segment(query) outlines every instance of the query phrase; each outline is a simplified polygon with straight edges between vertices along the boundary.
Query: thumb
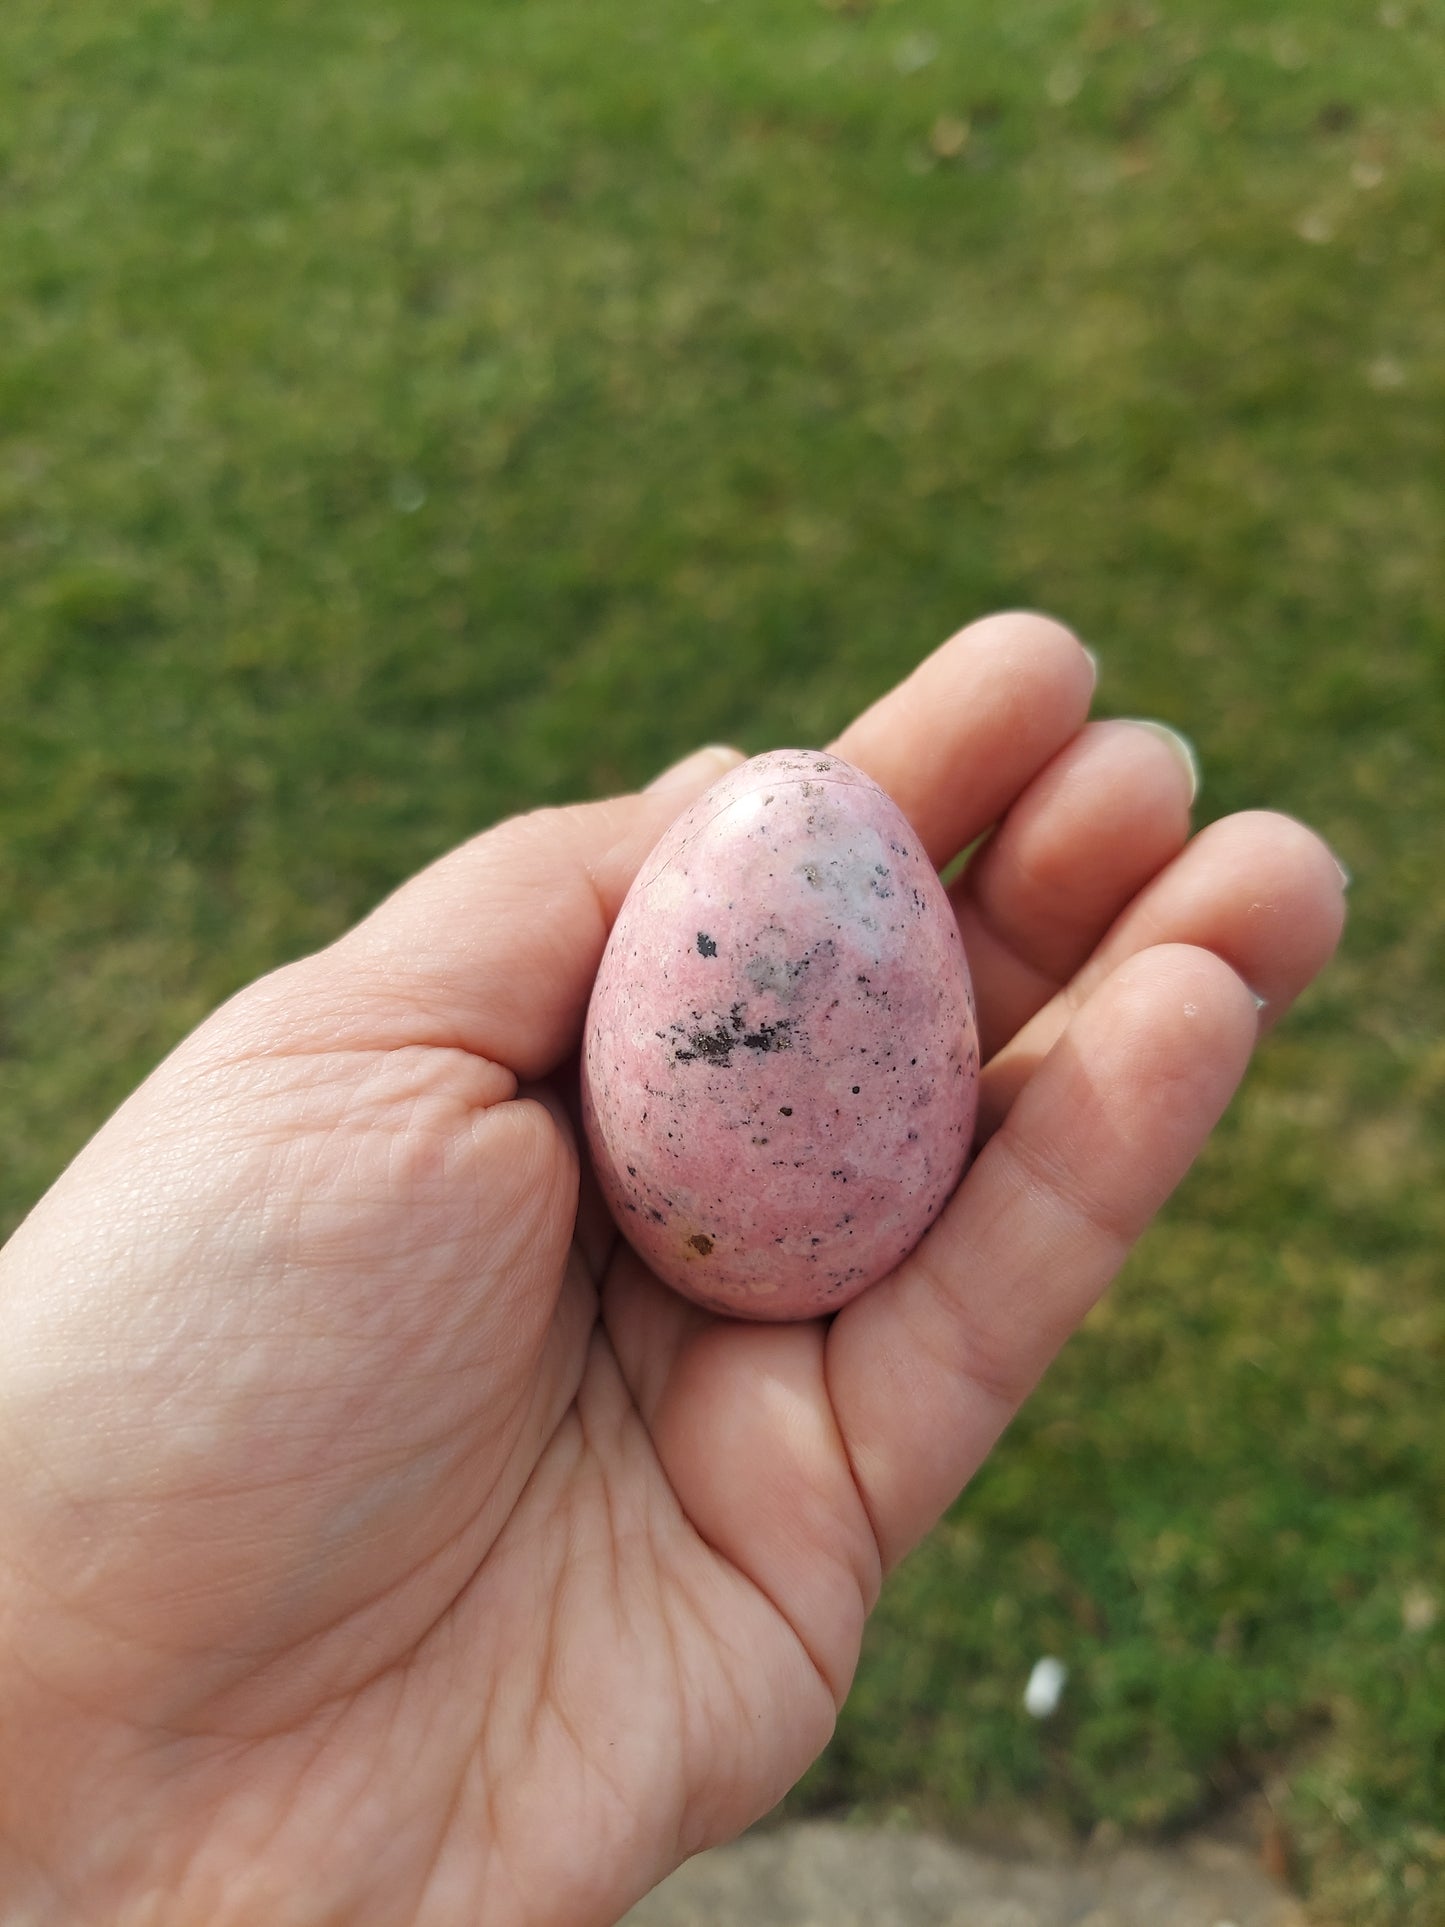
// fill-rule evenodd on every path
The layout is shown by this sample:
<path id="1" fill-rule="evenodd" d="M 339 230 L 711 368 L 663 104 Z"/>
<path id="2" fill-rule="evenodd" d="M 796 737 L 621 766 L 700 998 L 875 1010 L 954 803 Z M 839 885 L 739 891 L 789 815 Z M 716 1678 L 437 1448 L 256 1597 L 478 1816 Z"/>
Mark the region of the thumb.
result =
<path id="1" fill-rule="evenodd" d="M 424 1044 L 461 1047 L 530 1080 L 554 1068 L 576 1044 L 592 983 L 616 913 L 642 861 L 669 825 L 705 789 L 744 758 L 737 749 L 717 746 L 696 751 L 637 794 L 575 806 L 544 809 L 508 820 L 444 856 L 399 888 L 352 931 L 298 968 L 317 995 L 304 999 L 329 1048 Z M 288 1029 L 297 1015 L 292 976 Z"/>

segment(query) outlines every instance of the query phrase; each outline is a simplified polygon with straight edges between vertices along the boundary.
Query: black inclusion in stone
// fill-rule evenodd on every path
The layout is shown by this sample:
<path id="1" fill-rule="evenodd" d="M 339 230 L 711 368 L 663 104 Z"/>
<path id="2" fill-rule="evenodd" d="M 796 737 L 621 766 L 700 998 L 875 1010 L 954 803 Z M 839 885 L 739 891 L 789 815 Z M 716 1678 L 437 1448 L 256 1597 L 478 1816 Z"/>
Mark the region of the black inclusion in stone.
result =
<path id="1" fill-rule="evenodd" d="M 774 1023 L 762 1023 L 756 1031 L 744 1032 L 739 1040 L 748 1049 L 763 1052 L 781 1051 L 790 1047 L 791 1020 L 781 1019 Z"/>
<path id="2" fill-rule="evenodd" d="M 712 937 L 703 932 L 699 931 L 696 937 L 696 946 L 699 954 L 706 958 L 717 957 L 717 943 Z"/>
<path id="3" fill-rule="evenodd" d="M 678 1062 L 690 1061 L 698 1057 L 727 1067 L 731 1061 L 731 1051 L 737 1039 L 734 1032 L 721 1023 L 711 1030 L 696 1030 L 688 1037 L 689 1049 L 676 1051 Z"/>
<path id="4" fill-rule="evenodd" d="M 674 1050 L 674 1059 L 678 1064 L 702 1060 L 723 1068 L 731 1066 L 733 1049 L 740 1048 L 763 1053 L 783 1051 L 792 1047 L 792 1020 L 784 1019 L 762 1024 L 751 1030 L 746 1027 L 743 1006 L 735 1003 L 727 1019 L 718 1019 L 711 1028 L 674 1024 L 671 1030 L 682 1041 Z"/>

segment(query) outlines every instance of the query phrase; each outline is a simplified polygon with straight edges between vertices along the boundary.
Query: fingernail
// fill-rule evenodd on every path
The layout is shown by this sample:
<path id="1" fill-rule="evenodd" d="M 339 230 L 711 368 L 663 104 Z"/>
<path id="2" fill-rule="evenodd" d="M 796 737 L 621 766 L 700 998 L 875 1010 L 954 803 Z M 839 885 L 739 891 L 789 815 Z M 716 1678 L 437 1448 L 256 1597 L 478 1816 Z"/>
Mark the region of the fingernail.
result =
<path id="1" fill-rule="evenodd" d="M 1088 646 L 1080 643 L 1080 648 L 1092 667 L 1095 685 L 1097 686 L 1100 670 L 1099 658 L 1096 652 Z"/>
<path id="2" fill-rule="evenodd" d="M 1130 720 L 1138 727 L 1150 730 L 1168 746 L 1186 773 L 1189 783 L 1189 800 L 1191 805 L 1199 793 L 1201 777 L 1197 754 L 1190 740 L 1170 726 L 1153 719 L 1135 718 Z"/>
<path id="3" fill-rule="evenodd" d="M 1342 890 L 1348 891 L 1353 881 L 1352 873 L 1336 853 L 1331 849 L 1331 855 L 1335 863 L 1340 878 Z"/>
<path id="4" fill-rule="evenodd" d="M 663 792 L 675 789 L 695 790 L 708 785 L 745 760 L 743 752 L 728 745 L 710 745 L 693 752 L 665 770 L 647 785 L 647 792 Z"/>

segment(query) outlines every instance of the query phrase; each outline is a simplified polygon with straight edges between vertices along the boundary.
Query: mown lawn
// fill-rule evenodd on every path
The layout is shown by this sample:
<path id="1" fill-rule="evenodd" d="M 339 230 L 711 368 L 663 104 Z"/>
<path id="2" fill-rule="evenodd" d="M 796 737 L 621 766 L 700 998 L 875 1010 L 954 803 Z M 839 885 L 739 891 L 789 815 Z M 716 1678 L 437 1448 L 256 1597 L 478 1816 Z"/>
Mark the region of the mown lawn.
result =
<path id="1" fill-rule="evenodd" d="M 951 1825 L 1033 1804 L 1076 1825 L 1168 1830 L 1263 1786 L 1321 1922 L 1445 1922 L 1445 1178 L 1445 888 L 1445 7 L 1440 0 L 1157 0 L 784 0 L 128 0 L 5 0 L 0 19 L 0 1213 L 8 1227 L 154 1059 L 232 986 L 333 934 L 407 871 L 498 813 L 637 780 L 700 740 L 817 741 L 960 622 L 998 604 L 1042 604 L 1073 621 L 1103 657 L 1102 708 L 1182 722 L 1200 746 L 1207 814 L 1267 801 L 1316 821 L 1357 873 L 1346 953 L 1271 1048 L 1203 1166 L 964 1503 L 888 1594 L 836 1744 L 798 1797 L 819 1806 L 904 1807 Z M 1062 1712 L 1042 1727 L 1021 1713 L 1022 1680 L 1044 1651 L 1072 1667 Z"/>

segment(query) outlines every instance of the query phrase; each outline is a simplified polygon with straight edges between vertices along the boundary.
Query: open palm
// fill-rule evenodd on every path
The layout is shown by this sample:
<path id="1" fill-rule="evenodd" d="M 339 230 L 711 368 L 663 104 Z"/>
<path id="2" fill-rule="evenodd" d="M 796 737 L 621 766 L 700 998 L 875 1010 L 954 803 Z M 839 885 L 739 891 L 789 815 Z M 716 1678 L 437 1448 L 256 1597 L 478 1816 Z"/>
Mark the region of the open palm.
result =
<path id="1" fill-rule="evenodd" d="M 1341 928 L 1341 879 L 1325 846 L 1288 818 L 1236 816 L 1189 840 L 1190 775 L 1164 736 L 1135 724 L 1085 724 L 1094 670 L 1068 632 L 1039 617 L 1005 616 L 966 630 L 843 734 L 836 747 L 893 793 L 937 863 L 993 830 L 952 891 L 977 988 L 985 1056 L 979 1156 L 943 1216 L 901 1269 L 827 1323 L 749 1327 L 703 1313 L 662 1289 L 619 1240 L 579 1164 L 568 1070 L 610 921 L 647 849 L 727 760 L 707 752 L 639 796 L 515 820 L 440 861 L 334 946 L 242 992 L 164 1063 L 74 1164 L 0 1256 L 0 1890 L 7 1920 L 123 1923 L 608 1923 L 691 1851 L 730 1835 L 775 1802 L 826 1742 L 883 1575 L 950 1503 L 1189 1164 L 1240 1078 L 1257 1036 L 1323 965 Z"/>

